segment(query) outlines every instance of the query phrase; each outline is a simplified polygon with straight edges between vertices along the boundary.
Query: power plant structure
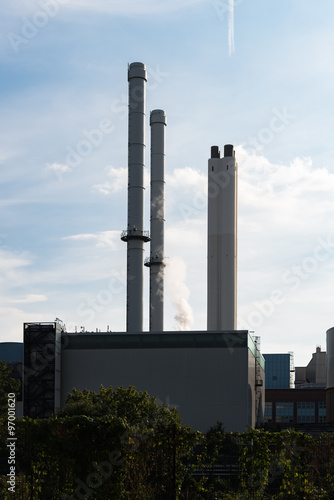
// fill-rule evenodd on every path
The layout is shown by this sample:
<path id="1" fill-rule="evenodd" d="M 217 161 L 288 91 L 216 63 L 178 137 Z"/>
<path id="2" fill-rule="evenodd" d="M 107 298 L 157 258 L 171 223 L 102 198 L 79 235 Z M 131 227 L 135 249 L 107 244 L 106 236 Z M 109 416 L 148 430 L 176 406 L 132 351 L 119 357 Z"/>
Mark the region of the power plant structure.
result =
<path id="1" fill-rule="evenodd" d="M 148 232 L 144 230 L 144 195 L 145 143 L 145 98 L 147 75 L 145 64 L 140 63 L 132 63 L 128 69 L 129 93 L 128 146 L 128 229 L 122 232 L 121 239 L 127 242 L 127 307 L 126 332 L 143 331 L 143 287 L 144 243 L 150 240 Z"/>
<path id="2" fill-rule="evenodd" d="M 146 66 L 142 63 L 136 62 L 129 65 L 128 71 L 129 91 L 128 148 L 128 229 L 122 232 L 121 239 L 127 243 L 127 309 L 126 332 L 143 332 L 143 295 L 144 243 L 151 241 L 150 257 L 145 261 L 145 265 L 150 268 L 150 331 L 163 331 L 164 258 L 164 195 L 165 173 L 165 127 L 167 123 L 165 111 L 158 109 L 152 111 L 150 115 L 151 139 L 151 198 L 150 208 L 151 212 L 150 237 L 149 232 L 144 230 L 144 204 L 145 140 L 145 97 L 147 77 Z"/>
<path id="3" fill-rule="evenodd" d="M 144 228 L 145 110 L 146 66 L 142 63 L 134 62 L 128 68 L 129 102 L 128 145 L 128 200 L 127 229 L 122 232 L 121 239 L 127 243 L 127 263 L 126 332 L 69 332 L 57 321 L 49 323 L 24 323 L 24 414 L 33 417 L 47 417 L 64 406 L 67 394 L 74 388 L 98 391 L 100 385 L 117 387 L 133 385 L 138 390 L 147 392 L 161 401 L 178 408 L 183 422 L 196 430 L 206 431 L 220 419 L 226 431 L 244 431 L 248 425 L 254 427 L 264 420 L 264 376 L 265 364 L 257 343 L 247 330 L 236 330 L 237 248 L 237 167 L 233 145 L 225 145 L 222 159 L 217 145 L 212 147 L 208 167 L 208 326 L 207 331 L 164 331 L 164 298 L 165 152 L 166 112 L 160 108 L 150 112 L 151 156 L 150 234 Z M 143 280 L 144 264 L 150 269 L 149 332 L 143 332 Z M 150 255 L 144 263 L 144 244 L 150 241 Z"/>
<path id="4" fill-rule="evenodd" d="M 162 110 L 153 110 L 150 115 L 151 137 L 151 190 L 150 209 L 151 213 L 150 224 L 150 234 L 151 240 L 150 257 L 146 260 L 145 265 L 150 267 L 150 298 L 149 331 L 163 331 L 164 327 L 164 246 L 165 198 L 165 128 L 167 124 L 166 113 Z"/>
<path id="5" fill-rule="evenodd" d="M 207 280 L 207 330 L 236 330 L 237 326 L 237 166 L 233 145 L 224 145 L 224 156 L 220 158 L 220 151 L 218 146 L 211 147 L 211 157 L 208 162 L 208 257 Z"/>

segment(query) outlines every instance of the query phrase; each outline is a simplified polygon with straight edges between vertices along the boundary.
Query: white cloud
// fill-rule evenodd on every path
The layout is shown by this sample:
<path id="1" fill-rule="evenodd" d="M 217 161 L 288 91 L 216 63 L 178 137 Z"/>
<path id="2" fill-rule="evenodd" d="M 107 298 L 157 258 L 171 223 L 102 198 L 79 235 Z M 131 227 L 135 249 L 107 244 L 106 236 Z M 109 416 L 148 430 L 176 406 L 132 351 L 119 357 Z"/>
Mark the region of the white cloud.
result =
<path id="1" fill-rule="evenodd" d="M 312 297 L 317 294 L 317 307 L 321 306 L 321 297 L 330 296 L 331 285 L 329 276 L 333 258 L 328 257 L 306 280 L 300 280 L 300 289 L 293 291 L 282 283 L 282 275 L 296 266 L 302 266 L 305 258 L 312 256 L 319 236 L 334 235 L 334 203 L 331 198 L 334 187 L 334 176 L 327 168 L 314 168 L 311 159 L 296 158 L 288 164 L 278 164 L 257 153 L 251 154 L 240 146 L 236 154 L 239 165 L 239 233 L 238 237 L 239 271 L 238 277 L 239 317 L 247 322 L 256 302 L 263 305 L 275 288 L 283 288 L 285 300 L 255 328 L 258 335 L 273 339 L 278 329 L 285 330 L 284 346 L 288 344 L 287 324 L 294 330 L 297 322 L 303 333 L 308 329 L 314 331 L 320 323 L 316 315 L 307 315 L 307 326 L 303 322 L 302 304 L 312 304 Z M 62 238 L 64 245 L 56 259 L 44 265 L 44 270 L 36 269 L 37 259 L 26 253 L 14 253 L 1 249 L 0 254 L 0 269 L 3 282 L 20 286 L 21 290 L 7 290 L 1 304 L 20 304 L 26 312 L 12 308 L 8 313 L 16 325 L 16 330 L 21 332 L 20 321 L 50 320 L 50 316 L 75 318 L 76 324 L 80 326 L 81 317 L 76 312 L 82 303 L 87 315 L 91 308 L 87 299 L 78 296 L 80 292 L 92 298 L 103 297 L 112 273 L 126 268 L 126 246 L 120 242 L 120 231 L 101 231 L 68 235 Z M 166 210 L 166 254 L 174 264 L 166 269 L 166 276 L 174 295 L 166 294 L 166 327 L 181 329 L 192 323 L 196 329 L 206 328 L 206 197 L 207 183 L 206 174 L 190 167 L 174 169 L 167 177 L 166 192 L 166 209 L 172 204 L 175 210 L 172 214 Z M 125 284 L 120 292 L 101 312 L 95 311 L 92 327 L 110 323 L 109 314 L 121 311 L 121 319 L 111 324 L 111 329 L 121 328 L 125 309 Z M 115 189 L 126 189 L 126 169 L 111 169 L 107 172 L 121 187 Z M 195 210 L 188 216 L 178 208 L 184 203 Z M 53 292 L 46 287 L 45 283 L 53 283 Z M 177 276 L 170 277 L 174 267 Z M 323 313 L 323 323 L 329 322 Z M 1 325 L 7 328 L 7 322 L 2 321 Z M 176 278 L 179 284 L 173 289 Z"/>
<path id="2" fill-rule="evenodd" d="M 279 332 L 281 343 L 287 345 L 293 333 L 296 343 L 300 341 L 300 336 L 304 335 L 304 342 L 310 344 L 315 334 L 323 338 L 325 330 L 330 326 L 329 321 L 328 308 L 319 313 L 327 296 L 331 296 L 330 274 L 333 266 L 334 244 L 334 201 L 332 195 L 334 187 L 334 175 L 326 168 L 314 168 L 311 158 L 296 158 L 288 164 L 275 164 L 260 154 L 250 154 L 242 148 L 237 148 L 237 156 L 239 167 L 238 282 L 239 306 L 239 318 L 243 326 L 256 330 L 256 334 L 263 335 L 268 344 Z M 281 299 L 276 304 L 277 290 Z"/>
<path id="3" fill-rule="evenodd" d="M 54 172 L 59 182 L 62 183 L 64 179 L 63 176 L 73 170 L 72 168 L 65 164 L 58 163 L 55 163 L 51 164 L 47 164 L 46 169 L 46 171 L 49 171 Z"/>
<path id="4" fill-rule="evenodd" d="M 26 296 L 25 297 L 11 300 L 11 303 L 19 303 L 23 304 L 39 302 L 43 302 L 47 300 L 47 298 L 45 295 L 37 294 L 30 294 Z"/>
<path id="5" fill-rule="evenodd" d="M 106 182 L 102 184 L 97 184 L 93 186 L 93 191 L 99 192 L 100 193 L 104 195 L 108 195 L 116 191 L 113 191 L 114 187 L 113 186 L 110 182 Z"/>
<path id="6" fill-rule="evenodd" d="M 57 172 L 63 173 L 71 171 L 71 168 L 68 166 L 64 164 L 56 163 L 52 163 L 54 164 L 47 164 L 46 168 L 49 170 Z"/>
<path id="7" fill-rule="evenodd" d="M 25 14 L 32 13 L 36 10 L 37 7 L 39 7 L 40 0 L 32 0 L 29 2 L 24 1 L 26 0 L 12 0 L 6 4 L 6 14 L 21 16 Z"/>
<path id="8" fill-rule="evenodd" d="M 196 190 L 196 192 L 206 193 L 207 185 L 207 176 L 195 169 L 189 166 L 182 168 L 177 168 L 173 170 L 172 174 L 166 174 L 166 183 L 168 187 L 176 188 L 180 188 L 183 190 Z"/>
<path id="9" fill-rule="evenodd" d="M 64 240 L 83 241 L 92 240 L 96 240 L 97 238 L 97 234 L 92 234 L 94 233 L 89 234 L 85 233 L 87 234 L 80 234 L 68 236 L 61 238 Z"/>
<path id="10" fill-rule="evenodd" d="M 92 241 L 96 242 L 96 247 L 105 247 L 116 248 L 116 242 L 118 243 L 120 236 L 120 231 L 104 231 L 96 233 L 91 233 L 79 234 L 67 236 L 62 238 L 63 240 L 80 241 Z"/>
<path id="11" fill-rule="evenodd" d="M 188 167 L 174 169 L 171 174 L 167 174 L 166 179 L 166 188 L 165 192 L 166 206 L 166 219 L 171 211 L 174 217 L 178 217 L 179 221 L 185 222 L 193 219 L 197 219 L 205 216 L 207 204 L 207 176 L 194 168 L 187 166 Z"/>
<path id="12" fill-rule="evenodd" d="M 207 222 L 202 219 L 191 219 L 185 223 L 182 221 L 177 224 L 166 224 L 165 235 L 166 245 L 173 245 L 174 249 L 179 248 L 177 249 L 188 248 L 190 244 L 192 248 L 201 246 L 203 242 L 203 238 L 204 222 Z"/>
<path id="13" fill-rule="evenodd" d="M 128 169 L 124 167 L 117 168 L 111 167 L 107 167 L 107 171 L 108 171 L 107 175 L 111 178 L 111 181 L 106 181 L 101 184 L 97 184 L 93 186 L 93 190 L 101 193 L 105 195 L 109 195 L 110 194 L 119 192 L 126 189 L 127 185 Z"/>
<path id="14" fill-rule="evenodd" d="M 171 13 L 195 5 L 202 3 L 207 3 L 211 0 L 143 0 L 139 2 L 136 0 L 124 0 L 121 2 L 118 0 L 110 0 L 107 2 L 104 0 L 96 0 L 92 3 L 91 0 L 70 0 L 72 1 L 66 6 L 73 9 L 90 10 L 108 13 L 114 15 L 132 16 L 133 15 L 150 15 L 159 14 L 159 15 Z"/>
<path id="15" fill-rule="evenodd" d="M 301 328 L 310 332 L 307 342 L 311 339 L 311 331 L 316 332 L 317 325 L 324 331 L 316 314 L 317 306 L 304 324 L 302 308 L 308 303 L 315 305 L 314 294 L 318 297 L 317 304 L 323 304 L 324 298 L 331 295 L 330 275 L 333 266 L 334 244 L 334 174 L 324 167 L 315 168 L 310 158 L 296 158 L 287 164 L 273 163 L 262 154 L 249 152 L 241 147 L 237 147 L 236 157 L 239 165 L 238 222 L 238 288 L 240 325 L 255 329 L 257 334 L 266 336 L 283 329 L 287 337 L 291 336 L 291 329 Z M 166 197 L 166 255 L 179 255 L 188 265 L 188 285 L 192 293 L 191 301 L 196 329 L 200 311 L 205 308 L 206 290 L 206 194 L 207 186 L 206 175 L 189 167 L 175 170 L 167 177 L 166 191 L 170 190 L 173 203 Z M 276 289 L 282 290 L 284 300 L 273 308 L 267 303 Z M 178 210 L 172 214 L 174 220 L 169 220 L 168 209 L 172 206 Z M 321 261 L 317 260 L 319 241 L 323 242 L 319 253 Z M 294 272 L 301 272 L 305 278 L 298 278 Z M 333 255 L 325 249 L 333 245 Z M 284 276 L 288 276 L 288 282 L 283 282 Z M 297 282 L 296 289 L 292 289 Z"/>
<path id="16" fill-rule="evenodd" d="M 102 183 L 93 185 L 93 190 L 100 193 L 104 195 L 108 195 L 118 193 L 126 190 L 128 185 L 128 167 L 121 167 L 117 168 L 113 167 L 107 167 L 107 176 L 112 180 L 108 180 Z M 150 176 L 148 170 L 144 170 L 144 188 L 149 190 L 150 184 Z"/>
<path id="17" fill-rule="evenodd" d="M 16 253 L 5 250 L 0 249 L 0 283 L 2 283 L 8 288 L 12 285 L 19 284 L 21 281 L 22 272 L 22 268 L 31 265 L 31 259 L 26 252 Z"/>
<path id="18" fill-rule="evenodd" d="M 42 315 L 38 312 L 28 310 L 24 310 L 13 307 L 0 307 L 0 342 L 23 342 L 23 323 L 31 321 L 37 322 L 43 320 Z M 44 321 L 50 321 L 50 318 L 46 319 L 45 317 Z"/>
<path id="19" fill-rule="evenodd" d="M 0 164 L 3 164 L 4 162 L 5 161 L 13 156 L 13 152 L 11 152 L 8 150 L 0 149 Z"/>
<path id="20" fill-rule="evenodd" d="M 299 236 L 307 234 L 325 234 L 334 229 L 330 213 L 334 214 L 334 201 L 332 195 L 334 188 L 334 175 L 326 168 L 314 168 L 310 158 L 296 158 L 288 165 L 270 163 L 268 159 L 261 155 L 249 154 L 241 147 L 236 149 L 239 166 L 239 202 L 241 223 L 247 218 L 250 223 L 260 231 L 267 227 L 268 232 L 274 228 L 286 236 L 290 234 L 299 234 Z"/>
<path id="21" fill-rule="evenodd" d="M 33 261 L 32 257 L 25 252 L 14 252 L 0 249 L 0 301 L 1 305 L 0 312 L 0 333 L 1 341 L 22 341 L 22 322 L 31 320 L 40 321 L 40 313 L 32 313 L 29 309 L 36 303 L 46 302 L 47 298 L 44 294 L 35 294 L 29 293 L 38 279 L 32 269 Z M 12 304 L 21 304 L 22 308 L 13 307 Z M 39 304 L 38 309 L 41 309 Z"/>
<path id="22" fill-rule="evenodd" d="M 99 233 L 97 239 L 97 246 L 100 247 L 109 247 L 114 249 L 118 246 L 120 239 L 120 231 L 105 231 Z"/>
<path id="23" fill-rule="evenodd" d="M 10 271 L 12 269 L 29 265 L 31 261 L 26 252 L 20 253 L 13 253 L 6 250 L 0 250 L 0 271 L 1 273 Z"/>

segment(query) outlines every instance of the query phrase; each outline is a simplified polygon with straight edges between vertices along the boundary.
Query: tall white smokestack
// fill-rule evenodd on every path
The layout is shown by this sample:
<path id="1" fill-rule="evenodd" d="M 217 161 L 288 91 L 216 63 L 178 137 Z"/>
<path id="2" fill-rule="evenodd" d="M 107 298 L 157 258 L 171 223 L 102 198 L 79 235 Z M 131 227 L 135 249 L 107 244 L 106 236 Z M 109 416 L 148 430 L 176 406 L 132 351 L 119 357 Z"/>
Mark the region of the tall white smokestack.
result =
<path id="1" fill-rule="evenodd" d="M 208 162 L 208 261 L 207 284 L 207 330 L 236 330 L 237 326 L 237 167 L 233 145 L 224 145 L 224 157 L 220 159 L 220 152 L 218 146 L 212 146 L 211 151 L 211 157 Z"/>
<path id="2" fill-rule="evenodd" d="M 138 332 L 143 331 L 143 275 L 144 253 L 144 242 L 149 241 L 148 231 L 144 231 L 144 179 L 145 157 L 145 87 L 147 79 L 146 67 L 143 63 L 135 62 L 129 65 L 128 70 L 129 92 L 128 150 L 128 223 L 127 230 L 122 233 L 121 239 L 127 242 L 127 324 L 126 331 L 131 332 Z"/>
<path id="3" fill-rule="evenodd" d="M 151 239 L 150 258 L 145 264 L 150 267 L 150 331 L 163 331 L 164 311 L 164 228 L 165 216 L 164 211 L 165 167 L 165 127 L 167 123 L 165 111 L 157 109 L 151 112 L 150 116 L 151 136 L 151 218 L 150 233 Z"/>

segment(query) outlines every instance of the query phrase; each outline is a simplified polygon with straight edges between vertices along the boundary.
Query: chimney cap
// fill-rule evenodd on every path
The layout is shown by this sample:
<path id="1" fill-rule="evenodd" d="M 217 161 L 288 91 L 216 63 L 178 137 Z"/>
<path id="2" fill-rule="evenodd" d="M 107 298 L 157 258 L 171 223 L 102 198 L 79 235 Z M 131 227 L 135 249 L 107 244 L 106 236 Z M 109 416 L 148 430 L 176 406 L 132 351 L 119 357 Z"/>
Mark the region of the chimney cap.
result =
<path id="1" fill-rule="evenodd" d="M 226 144 L 228 145 L 224 145 L 224 157 L 235 157 L 235 155 L 234 146 L 230 144 Z"/>
<path id="2" fill-rule="evenodd" d="M 220 158 L 220 153 L 219 146 L 212 146 L 211 149 L 211 158 Z"/>
<path id="3" fill-rule="evenodd" d="M 146 82 L 147 80 L 147 76 L 146 67 L 144 63 L 138 62 L 134 62 L 128 65 L 128 81 L 132 78 L 143 78 Z"/>
<path id="4" fill-rule="evenodd" d="M 162 123 L 165 125 L 167 125 L 167 120 L 165 111 L 160 109 L 156 109 L 150 112 L 150 125 L 154 123 Z"/>

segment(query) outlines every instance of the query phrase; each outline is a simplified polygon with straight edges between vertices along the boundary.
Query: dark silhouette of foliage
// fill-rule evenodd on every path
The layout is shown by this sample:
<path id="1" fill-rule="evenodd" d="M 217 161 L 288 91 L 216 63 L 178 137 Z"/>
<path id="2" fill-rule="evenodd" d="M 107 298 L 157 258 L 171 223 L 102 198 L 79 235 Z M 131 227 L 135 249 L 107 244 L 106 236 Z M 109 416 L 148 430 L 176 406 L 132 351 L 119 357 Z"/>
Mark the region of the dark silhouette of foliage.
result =
<path id="1" fill-rule="evenodd" d="M 6 361 L 0 361 L 0 419 L 6 419 L 8 414 L 8 394 L 13 393 L 17 396 L 20 389 L 21 383 L 20 381 L 16 379 L 11 377 L 12 367 L 8 367 Z"/>
<path id="2" fill-rule="evenodd" d="M 151 424 L 156 421 L 167 420 L 171 422 L 175 422 L 180 423 L 179 412 L 175 409 L 169 409 L 166 404 L 159 405 L 154 397 L 150 397 L 147 392 L 137 391 L 133 385 L 127 388 L 119 387 L 114 389 L 111 387 L 105 388 L 101 385 L 98 393 L 90 390 L 85 390 L 81 391 L 74 388 L 72 392 L 67 397 L 65 406 L 62 410 L 58 412 L 58 416 L 86 415 L 91 417 L 109 415 L 125 419 L 129 425 L 145 425 L 150 422 Z"/>
<path id="3" fill-rule="evenodd" d="M 101 388 L 98 394 L 88 391 L 74 391 L 63 410 L 49 419 L 34 420 L 27 418 L 16 420 L 16 491 L 15 496 L 7 490 L 6 476 L 8 451 L 6 447 L 7 428 L 5 420 L 0 423 L 0 498 L 7 500 L 18 498 L 22 500 L 63 500 L 83 498 L 101 500 L 152 500 L 289 499 L 315 499 L 330 500 L 334 498 L 334 436 L 329 433 L 315 437 L 292 430 L 277 432 L 250 429 L 243 433 L 226 433 L 220 421 L 204 435 L 182 425 L 177 411 L 168 409 L 167 405 L 160 405 L 146 393 L 137 392 L 134 388 Z"/>

